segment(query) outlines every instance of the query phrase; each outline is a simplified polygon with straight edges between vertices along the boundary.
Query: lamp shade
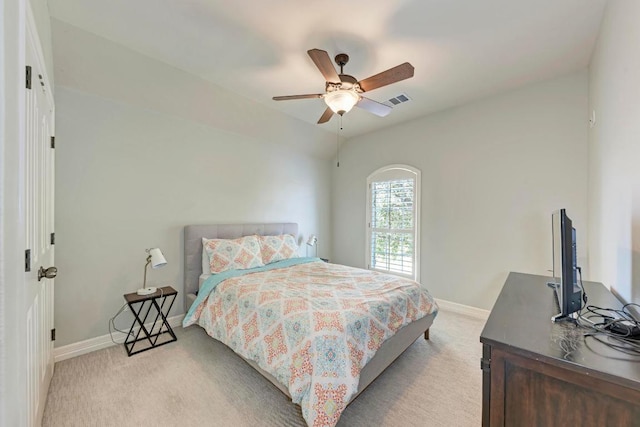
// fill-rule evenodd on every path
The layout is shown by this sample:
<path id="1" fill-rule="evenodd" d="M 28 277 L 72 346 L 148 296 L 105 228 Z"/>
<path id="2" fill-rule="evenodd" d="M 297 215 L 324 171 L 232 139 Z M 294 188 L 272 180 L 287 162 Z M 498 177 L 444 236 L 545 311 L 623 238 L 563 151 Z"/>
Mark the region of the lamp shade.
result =
<path id="1" fill-rule="evenodd" d="M 307 245 L 312 246 L 314 246 L 317 242 L 317 238 L 314 234 L 310 235 L 307 241 Z"/>
<path id="2" fill-rule="evenodd" d="M 343 89 L 328 92 L 324 97 L 325 102 L 330 109 L 335 113 L 339 114 L 343 114 L 350 111 L 357 102 L 359 101 L 360 97 L 354 90 Z"/>
<path id="3" fill-rule="evenodd" d="M 166 266 L 167 262 L 160 249 L 158 248 L 152 248 L 150 249 L 149 250 L 149 255 L 151 258 L 151 267 L 155 269 L 161 267 Z"/>

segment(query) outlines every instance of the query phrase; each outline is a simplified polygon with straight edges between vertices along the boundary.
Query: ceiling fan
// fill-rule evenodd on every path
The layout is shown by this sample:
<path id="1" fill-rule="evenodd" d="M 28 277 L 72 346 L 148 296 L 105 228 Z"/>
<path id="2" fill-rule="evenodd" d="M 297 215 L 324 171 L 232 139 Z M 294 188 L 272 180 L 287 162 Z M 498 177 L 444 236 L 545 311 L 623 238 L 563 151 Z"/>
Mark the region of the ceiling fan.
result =
<path id="1" fill-rule="evenodd" d="M 392 108 L 386 105 L 362 96 L 363 93 L 412 77 L 414 73 L 414 67 L 407 62 L 357 82 L 354 76 L 343 74 L 343 67 L 349 62 L 348 54 L 341 53 L 335 56 L 335 62 L 340 68 L 340 74 L 337 73 L 327 52 L 319 49 L 312 49 L 307 52 L 326 80 L 325 93 L 319 94 L 313 94 L 282 96 L 272 97 L 276 101 L 315 98 L 323 98 L 328 107 L 320 118 L 318 124 L 328 122 L 334 113 L 342 116 L 345 112 L 349 112 L 354 105 L 381 117 L 387 116 Z"/>

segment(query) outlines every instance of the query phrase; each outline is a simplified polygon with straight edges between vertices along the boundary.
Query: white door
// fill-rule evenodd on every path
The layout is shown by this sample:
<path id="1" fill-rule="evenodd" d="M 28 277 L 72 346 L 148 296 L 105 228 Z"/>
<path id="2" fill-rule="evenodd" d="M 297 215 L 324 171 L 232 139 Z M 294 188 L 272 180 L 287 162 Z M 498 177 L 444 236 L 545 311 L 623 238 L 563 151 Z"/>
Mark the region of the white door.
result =
<path id="1" fill-rule="evenodd" d="M 53 306 L 54 284 L 52 278 L 41 277 L 45 271 L 49 277 L 55 276 L 54 267 L 54 150 L 53 146 L 54 126 L 54 103 L 33 18 L 27 6 L 25 57 L 26 68 L 25 91 L 25 116 L 24 143 L 21 155 L 23 161 L 21 186 L 23 197 L 24 232 L 26 246 L 25 250 L 24 317 L 26 329 L 26 382 L 27 426 L 40 426 L 49 385 L 53 374 Z"/>

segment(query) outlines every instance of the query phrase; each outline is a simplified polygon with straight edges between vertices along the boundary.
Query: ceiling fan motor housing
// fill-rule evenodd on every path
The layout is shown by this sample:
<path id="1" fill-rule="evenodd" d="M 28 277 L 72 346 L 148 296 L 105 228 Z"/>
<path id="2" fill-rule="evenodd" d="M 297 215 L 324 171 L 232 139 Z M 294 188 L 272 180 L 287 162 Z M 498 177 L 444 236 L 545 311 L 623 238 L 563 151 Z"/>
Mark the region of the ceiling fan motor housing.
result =
<path id="1" fill-rule="evenodd" d="M 352 76 L 344 74 L 340 74 L 339 76 L 342 82 L 338 83 L 326 82 L 325 91 L 329 92 L 337 90 L 356 90 L 359 94 L 363 92 L 360 87 L 356 79 Z"/>

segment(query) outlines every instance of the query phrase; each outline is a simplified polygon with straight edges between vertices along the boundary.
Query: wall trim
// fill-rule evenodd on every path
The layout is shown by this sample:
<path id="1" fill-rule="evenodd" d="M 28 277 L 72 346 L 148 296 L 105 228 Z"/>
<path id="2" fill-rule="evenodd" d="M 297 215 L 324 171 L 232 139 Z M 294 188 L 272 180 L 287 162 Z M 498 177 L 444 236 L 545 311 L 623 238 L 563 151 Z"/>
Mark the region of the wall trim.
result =
<path id="1" fill-rule="evenodd" d="M 487 320 L 491 311 L 469 306 L 460 304 L 440 299 L 436 299 L 436 301 L 441 310 L 448 312 L 464 315 L 478 319 Z"/>
<path id="2" fill-rule="evenodd" d="M 110 334 L 105 335 L 74 343 L 57 348 L 54 348 L 54 361 L 55 363 L 95 351 L 117 345 L 112 342 Z M 168 322 L 172 328 L 180 326 L 181 327 L 184 314 L 167 318 Z M 118 342 L 123 342 L 126 336 L 127 335 L 116 331 L 113 334 L 113 339 Z M 149 329 L 152 325 L 152 321 L 151 323 L 145 324 Z"/>

